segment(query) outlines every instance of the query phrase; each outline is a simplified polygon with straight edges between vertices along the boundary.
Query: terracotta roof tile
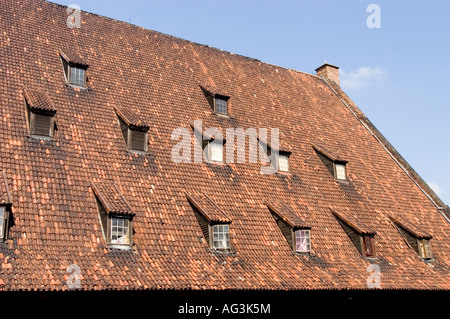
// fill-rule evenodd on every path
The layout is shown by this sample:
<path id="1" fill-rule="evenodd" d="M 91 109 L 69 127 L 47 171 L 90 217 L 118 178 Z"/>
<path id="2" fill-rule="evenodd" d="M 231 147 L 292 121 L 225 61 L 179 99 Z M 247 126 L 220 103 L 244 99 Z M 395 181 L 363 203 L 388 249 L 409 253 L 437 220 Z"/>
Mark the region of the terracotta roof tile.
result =
<path id="1" fill-rule="evenodd" d="M 290 226 L 294 229 L 298 229 L 302 228 L 309 229 L 312 227 L 306 223 L 296 214 L 289 208 L 282 203 L 278 201 L 265 201 L 265 205 L 277 215 Z"/>
<path id="2" fill-rule="evenodd" d="M 4 170 L 0 170 L 0 205 L 5 205 L 12 204 L 12 198 L 9 190 L 7 176 L 6 178 L 6 173 Z"/>
<path id="3" fill-rule="evenodd" d="M 94 193 L 105 209 L 108 214 L 116 214 L 134 216 L 135 214 L 128 203 L 124 196 L 119 190 L 115 184 L 105 181 L 100 182 L 92 182 L 91 187 Z"/>
<path id="4" fill-rule="evenodd" d="M 50 99 L 46 92 L 39 90 L 35 90 L 25 89 L 24 91 L 24 95 L 26 100 L 29 107 L 32 111 L 41 111 L 55 113 L 57 111 L 53 103 Z"/>
<path id="5" fill-rule="evenodd" d="M 367 234 L 374 235 L 376 232 L 371 228 L 367 226 L 363 223 L 356 217 L 348 212 L 342 211 L 337 212 L 336 210 L 332 209 L 331 210 L 332 214 L 334 215 L 341 220 L 351 227 L 360 234 Z"/>
<path id="6" fill-rule="evenodd" d="M 219 223 L 231 223 L 232 221 L 217 205 L 216 203 L 209 198 L 206 194 L 199 192 L 194 193 L 190 194 L 186 192 L 186 197 L 193 206 L 206 218 L 208 222 Z"/>
<path id="7" fill-rule="evenodd" d="M 417 176 L 406 173 L 386 150 L 387 141 L 375 139 L 364 117 L 341 93 L 316 76 L 268 64 L 93 14 L 81 12 L 81 28 L 67 28 L 67 7 L 39 0 L 0 0 L 0 114 L 0 168 L 7 173 L 8 197 L 13 197 L 12 221 L 7 241 L 0 244 L 1 291 L 67 290 L 68 266 L 76 263 L 82 272 L 81 290 L 160 290 L 179 289 L 202 290 L 334 290 L 367 289 L 367 267 L 372 262 L 362 258 L 330 210 L 330 206 L 362 232 L 376 231 L 375 246 L 380 267 L 382 289 L 448 290 L 450 286 L 450 225 L 432 202 L 416 184 Z M 170 139 L 173 131 L 181 127 L 189 128 L 195 120 L 202 120 L 204 129 L 215 126 L 225 134 L 227 128 L 279 128 L 280 144 L 290 151 L 289 174 L 261 174 L 262 163 L 175 163 L 170 154 L 178 141 Z M 24 88 L 45 93 L 58 110 L 58 127 L 52 140 L 29 137 L 23 95 Z M 269 199 L 283 204 L 294 215 L 312 227 L 310 256 L 297 256 L 292 250 L 264 202 Z M 105 241 L 94 190 L 109 212 L 133 214 L 134 249 L 127 251 L 112 250 Z M 230 238 L 234 253 L 220 254 L 212 252 L 185 191 L 211 220 L 231 222 Z M 425 264 L 409 246 L 385 214 L 393 211 L 424 232 L 432 235 L 433 262 Z M 148 133 L 148 152 L 141 154 L 128 151 L 113 105 L 118 106 L 129 123 L 152 126 Z M 58 53 L 61 48 L 72 62 L 88 64 L 89 90 L 82 90 L 67 85 Z M 347 181 L 339 182 L 331 175 L 310 143 L 324 145 L 334 157 L 347 160 Z M 196 79 L 211 90 L 229 96 L 229 117 L 215 116 Z M 0 178 L 0 196 L 5 197 L 5 179 Z M 301 225 L 300 221 L 291 215 L 292 225 Z M 224 150 L 234 145 L 229 138 Z"/>
<path id="8" fill-rule="evenodd" d="M 116 112 L 125 123 L 130 126 L 136 128 L 146 131 L 148 131 L 149 127 L 131 108 L 127 108 L 114 106 L 114 109 Z"/>
<path id="9" fill-rule="evenodd" d="M 77 53 L 75 53 L 73 49 L 63 49 L 65 50 L 60 49 L 59 52 L 62 58 L 68 62 L 82 66 L 87 67 L 88 67 L 88 64 L 82 59 L 81 59 Z"/>
<path id="10" fill-rule="evenodd" d="M 416 225 L 410 222 L 406 219 L 405 218 L 391 213 L 391 214 L 388 215 L 391 220 L 398 225 L 407 230 L 418 238 L 421 239 L 431 239 L 433 236 Z"/>

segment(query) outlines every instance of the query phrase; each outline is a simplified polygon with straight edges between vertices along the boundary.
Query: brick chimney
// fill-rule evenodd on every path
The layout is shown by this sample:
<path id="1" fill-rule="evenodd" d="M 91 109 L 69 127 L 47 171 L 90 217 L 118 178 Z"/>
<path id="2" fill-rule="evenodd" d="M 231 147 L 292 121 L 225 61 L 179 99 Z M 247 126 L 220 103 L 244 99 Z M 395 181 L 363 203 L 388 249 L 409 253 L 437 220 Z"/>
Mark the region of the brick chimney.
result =
<path id="1" fill-rule="evenodd" d="M 333 65 L 326 62 L 321 66 L 319 67 L 315 70 L 317 75 L 331 81 L 335 82 L 338 86 L 340 85 L 339 74 L 339 67 Z"/>

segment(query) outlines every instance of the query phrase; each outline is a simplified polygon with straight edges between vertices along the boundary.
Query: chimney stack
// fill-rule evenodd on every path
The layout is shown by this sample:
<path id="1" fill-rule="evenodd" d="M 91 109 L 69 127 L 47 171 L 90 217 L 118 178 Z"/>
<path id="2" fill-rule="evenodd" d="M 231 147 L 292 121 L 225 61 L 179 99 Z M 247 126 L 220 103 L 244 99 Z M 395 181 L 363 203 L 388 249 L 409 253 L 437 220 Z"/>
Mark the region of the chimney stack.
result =
<path id="1" fill-rule="evenodd" d="M 339 73 L 339 67 L 333 65 L 326 62 L 321 66 L 319 67 L 315 70 L 317 76 L 322 77 L 328 80 L 330 80 L 334 82 L 339 86 L 340 86 Z"/>

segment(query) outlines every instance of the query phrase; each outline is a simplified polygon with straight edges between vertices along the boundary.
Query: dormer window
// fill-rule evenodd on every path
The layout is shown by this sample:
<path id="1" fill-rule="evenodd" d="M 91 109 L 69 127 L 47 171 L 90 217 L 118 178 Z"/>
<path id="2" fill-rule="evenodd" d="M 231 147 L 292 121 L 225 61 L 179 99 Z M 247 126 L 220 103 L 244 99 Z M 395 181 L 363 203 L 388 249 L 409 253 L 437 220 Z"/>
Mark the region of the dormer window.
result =
<path id="1" fill-rule="evenodd" d="M 399 232 L 403 237 L 408 246 L 411 248 L 425 261 L 430 260 L 433 258 L 430 240 L 432 239 L 432 235 L 422 230 L 422 229 L 408 221 L 406 219 L 396 215 L 389 215 L 389 217 L 393 222 L 395 226 Z"/>
<path id="2" fill-rule="evenodd" d="M 8 215 L 8 213 L 5 205 L 0 205 L 0 240 L 2 241 L 4 240 L 6 236 L 5 237 L 7 227 Z"/>
<path id="3" fill-rule="evenodd" d="M 344 160 L 334 155 L 329 151 L 318 145 L 312 145 L 321 160 L 336 180 L 343 181 L 347 180 L 347 176 L 346 167 L 347 161 Z"/>
<path id="4" fill-rule="evenodd" d="M 8 239 L 8 234 L 10 218 L 11 213 L 12 199 L 10 194 L 5 171 L 0 171 L 0 243 Z"/>
<path id="5" fill-rule="evenodd" d="M 208 85 L 204 85 L 200 84 L 200 86 L 210 106 L 214 112 L 215 114 L 222 115 L 229 115 L 228 105 L 228 101 L 230 97 L 226 94 L 222 92 L 220 92 L 215 88 L 212 87 Z"/>
<path id="6" fill-rule="evenodd" d="M 289 172 L 289 156 L 290 154 L 286 152 L 279 152 L 278 157 L 278 170 L 281 172 Z"/>
<path id="7" fill-rule="evenodd" d="M 309 254 L 311 251 L 311 226 L 308 225 L 291 209 L 279 202 L 271 201 L 265 203 L 277 224 L 292 250 L 297 253 L 304 254 Z M 306 209 L 306 207 L 302 207 L 302 211 Z"/>
<path id="8" fill-rule="evenodd" d="M 148 134 L 149 126 L 144 123 L 139 117 L 136 113 L 129 109 L 115 107 L 116 114 L 118 115 L 118 119 L 121 130 L 126 144 L 128 149 L 132 151 L 139 152 L 147 152 L 148 148 Z"/>
<path id="9" fill-rule="evenodd" d="M 215 249 L 226 250 L 230 249 L 229 224 L 216 224 L 211 226 L 209 227 L 211 227 L 210 231 L 212 232 L 212 248 Z"/>
<path id="10" fill-rule="evenodd" d="M 299 229 L 295 231 L 295 251 L 301 253 L 309 253 L 311 249 L 310 229 Z"/>
<path id="11" fill-rule="evenodd" d="M 86 86 L 86 69 L 79 66 L 69 64 L 68 68 L 68 72 L 66 74 L 66 78 L 69 79 L 69 84 L 84 87 Z"/>
<path id="12" fill-rule="evenodd" d="M 86 73 L 88 65 L 74 53 L 68 51 L 64 51 L 60 50 L 60 55 L 62 59 L 63 67 L 65 78 L 67 83 L 73 86 L 85 88 L 87 87 L 87 78 Z"/>
<path id="13" fill-rule="evenodd" d="M 55 118 L 56 110 L 53 105 L 46 93 L 42 91 L 36 90 L 25 90 L 24 93 L 25 100 L 25 104 L 27 115 L 29 131 L 32 136 L 41 137 L 54 137 L 55 122 Z"/>
<path id="14" fill-rule="evenodd" d="M 218 95 L 216 95 L 214 101 L 215 99 L 215 107 L 214 111 L 219 114 L 224 114 L 224 115 L 228 114 L 227 111 L 227 99 Z"/>
<path id="15" fill-rule="evenodd" d="M 332 210 L 333 215 L 334 215 L 344 231 L 348 236 L 350 240 L 361 254 L 362 256 L 370 258 L 376 256 L 374 241 L 375 232 L 366 226 L 361 222 L 354 216 L 348 213 L 338 212 Z"/>
<path id="16" fill-rule="evenodd" d="M 194 194 L 190 194 L 186 193 L 186 197 L 190 204 L 198 221 L 206 242 L 211 249 L 219 251 L 230 251 L 231 247 L 230 240 L 230 229 L 231 219 L 204 193 L 199 192 Z"/>
<path id="17" fill-rule="evenodd" d="M 208 160 L 211 162 L 223 162 L 223 141 L 219 140 L 215 140 L 205 141 L 204 139 L 203 143 L 203 147 L 204 151 L 207 156 Z"/>
<path id="18" fill-rule="evenodd" d="M 114 184 L 107 182 L 103 182 L 99 183 L 92 183 L 91 187 L 94 193 L 99 211 L 99 215 L 102 228 L 106 243 L 110 248 L 125 249 L 130 249 L 133 244 L 133 231 L 132 225 L 134 214 L 126 199 Z"/>

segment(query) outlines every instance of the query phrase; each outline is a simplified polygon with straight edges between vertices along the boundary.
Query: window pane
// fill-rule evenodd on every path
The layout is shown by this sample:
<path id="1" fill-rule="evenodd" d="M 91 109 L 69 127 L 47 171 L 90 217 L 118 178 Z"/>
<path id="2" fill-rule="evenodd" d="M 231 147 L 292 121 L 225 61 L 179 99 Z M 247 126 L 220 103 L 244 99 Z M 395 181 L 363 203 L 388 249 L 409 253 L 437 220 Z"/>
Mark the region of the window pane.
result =
<path id="1" fill-rule="evenodd" d="M 210 147 L 211 157 L 211 161 L 223 162 L 223 143 L 221 143 L 218 141 L 216 142 L 211 142 L 209 143 Z"/>
<path id="2" fill-rule="evenodd" d="M 223 114 L 227 114 L 227 100 L 220 98 L 215 97 L 216 103 L 216 112 L 219 113 Z"/>
<path id="3" fill-rule="evenodd" d="M 212 227 L 213 233 L 213 248 L 218 249 L 229 249 L 229 226 L 227 225 L 215 225 Z"/>
<path id="4" fill-rule="evenodd" d="M 346 166 L 343 164 L 335 164 L 336 170 L 336 178 L 342 180 L 346 180 Z"/>
<path id="5" fill-rule="evenodd" d="M 114 218 L 113 216 L 111 223 L 112 224 L 111 231 L 111 243 L 116 244 L 130 244 L 129 231 L 129 221 L 128 219 L 120 218 Z"/>
<path id="6" fill-rule="evenodd" d="M 70 67 L 70 83 L 73 84 L 83 86 L 85 85 L 85 70 L 80 68 L 74 67 Z"/>
<path id="7" fill-rule="evenodd" d="M 0 238 L 3 238 L 4 226 L 5 209 L 4 207 L 0 207 Z"/>
<path id="8" fill-rule="evenodd" d="M 295 246 L 297 252 L 309 252 L 310 250 L 310 231 L 308 230 L 299 230 L 295 231 L 295 240 L 296 248 Z"/>
<path id="9" fill-rule="evenodd" d="M 279 164 L 279 171 L 289 172 L 289 158 L 288 156 L 283 154 L 279 154 L 278 158 Z"/>

